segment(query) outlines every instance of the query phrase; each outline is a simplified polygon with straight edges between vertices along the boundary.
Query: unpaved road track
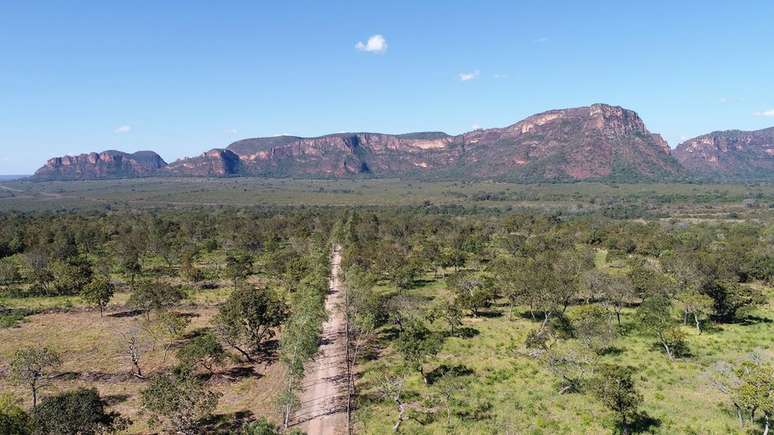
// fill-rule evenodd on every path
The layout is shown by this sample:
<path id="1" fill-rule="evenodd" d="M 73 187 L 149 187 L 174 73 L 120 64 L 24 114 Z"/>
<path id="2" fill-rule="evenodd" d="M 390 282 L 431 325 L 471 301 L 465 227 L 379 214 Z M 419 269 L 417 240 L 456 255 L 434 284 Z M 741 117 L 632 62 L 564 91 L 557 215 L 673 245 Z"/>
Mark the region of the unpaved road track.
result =
<path id="1" fill-rule="evenodd" d="M 347 390 L 346 336 L 346 318 L 344 312 L 345 295 L 340 278 L 340 247 L 336 246 L 331 261 L 331 277 L 329 291 L 325 305 L 329 317 L 323 326 L 321 346 L 314 360 L 307 366 L 300 407 L 294 418 L 297 428 L 310 435 L 346 434 L 347 430 L 346 398 Z"/>

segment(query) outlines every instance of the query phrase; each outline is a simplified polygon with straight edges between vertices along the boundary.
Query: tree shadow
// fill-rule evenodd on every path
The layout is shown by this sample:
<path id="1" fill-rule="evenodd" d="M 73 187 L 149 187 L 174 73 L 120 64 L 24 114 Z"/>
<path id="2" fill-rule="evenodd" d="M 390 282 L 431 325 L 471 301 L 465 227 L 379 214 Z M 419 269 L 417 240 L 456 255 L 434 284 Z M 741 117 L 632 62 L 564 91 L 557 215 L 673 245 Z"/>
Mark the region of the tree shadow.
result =
<path id="1" fill-rule="evenodd" d="M 109 395 L 103 396 L 103 400 L 106 405 L 111 406 L 124 402 L 128 400 L 130 396 L 126 394 L 112 394 L 114 395 Z"/>
<path id="2" fill-rule="evenodd" d="M 205 327 L 201 328 L 197 328 L 185 333 L 180 337 L 179 341 L 189 341 L 193 339 L 201 336 L 205 334 L 210 331 L 211 331 L 211 327 Z"/>
<path id="3" fill-rule="evenodd" d="M 520 311 L 517 316 L 525 320 L 535 322 L 542 322 L 545 318 L 546 313 L 541 311 L 532 311 L 534 312 L 526 311 Z"/>
<path id="4" fill-rule="evenodd" d="M 503 316 L 503 312 L 496 310 L 480 310 L 475 317 L 484 318 L 498 318 Z"/>
<path id="5" fill-rule="evenodd" d="M 752 325 L 761 323 L 768 324 L 774 322 L 772 319 L 755 315 L 748 315 L 737 322 L 745 325 Z"/>
<path id="6" fill-rule="evenodd" d="M 263 363 L 269 363 L 277 360 L 279 352 L 280 343 L 278 339 L 272 339 L 263 342 L 260 349 L 257 354 L 257 361 Z"/>
<path id="7" fill-rule="evenodd" d="M 472 338 L 479 335 L 481 333 L 478 329 L 471 327 L 464 326 L 455 329 L 454 333 L 449 332 L 446 337 L 455 337 L 469 339 L 467 338 Z"/>
<path id="8" fill-rule="evenodd" d="M 121 312 L 112 313 L 105 315 L 108 317 L 114 318 L 118 318 L 135 317 L 140 315 L 143 314 L 144 310 L 138 309 L 132 309 L 134 310 L 119 311 Z"/>
<path id="9" fill-rule="evenodd" d="M 628 426 L 630 433 L 648 433 L 661 426 L 661 420 L 650 416 L 645 412 L 640 412 L 634 416 Z M 617 428 L 623 433 L 623 427 L 620 423 Z"/>
<path id="10" fill-rule="evenodd" d="M 61 372 L 51 377 L 58 380 L 63 380 L 70 381 L 75 380 L 79 378 L 81 374 L 80 372 L 68 371 L 64 371 L 66 372 Z"/>
<path id="11" fill-rule="evenodd" d="M 452 376 L 456 377 L 467 376 L 474 374 L 473 370 L 463 364 L 452 365 L 443 364 L 426 374 L 427 382 L 431 385 L 444 376 Z"/>
<path id="12" fill-rule="evenodd" d="M 690 358 L 694 356 L 686 343 L 680 343 L 678 344 L 672 344 L 670 347 L 672 354 L 675 359 L 684 358 Z M 668 357 L 663 346 L 660 342 L 653 342 L 650 347 L 651 351 L 663 353 L 668 359 Z"/>
<path id="13" fill-rule="evenodd" d="M 216 434 L 231 434 L 240 433 L 244 425 L 253 419 L 254 415 L 251 411 L 239 411 L 234 413 L 213 415 L 204 420 L 202 420 L 198 426 L 199 433 Z"/>
<path id="14" fill-rule="evenodd" d="M 199 283 L 197 283 L 197 285 L 198 289 L 203 290 L 212 290 L 220 288 L 220 286 L 218 283 L 210 281 L 203 281 Z"/>
<path id="15" fill-rule="evenodd" d="M 384 328 L 383 331 L 382 338 L 381 342 L 387 343 L 391 342 L 395 340 L 399 337 L 400 333 L 400 328 L 396 325 L 392 325 Z"/>
<path id="16" fill-rule="evenodd" d="M 598 355 L 603 356 L 617 356 L 622 354 L 623 353 L 623 349 L 619 347 L 614 346 L 610 346 L 610 347 L 603 349 L 601 349 L 598 353 Z"/>
<path id="17" fill-rule="evenodd" d="M 703 320 L 700 322 L 701 332 L 702 334 L 706 333 L 710 334 L 717 333 L 724 331 L 722 324 L 707 320 Z"/>
<path id="18" fill-rule="evenodd" d="M 559 313 L 550 319 L 549 326 L 563 338 L 571 338 L 575 337 L 575 329 L 568 317 L 563 314 Z"/>
<path id="19" fill-rule="evenodd" d="M 236 381 L 240 379 L 253 377 L 258 379 L 264 376 L 256 372 L 254 367 L 250 365 L 251 366 L 237 366 L 227 369 L 215 374 L 209 373 L 202 375 L 206 380 L 210 379 L 217 376 L 221 376 L 231 381 Z"/>

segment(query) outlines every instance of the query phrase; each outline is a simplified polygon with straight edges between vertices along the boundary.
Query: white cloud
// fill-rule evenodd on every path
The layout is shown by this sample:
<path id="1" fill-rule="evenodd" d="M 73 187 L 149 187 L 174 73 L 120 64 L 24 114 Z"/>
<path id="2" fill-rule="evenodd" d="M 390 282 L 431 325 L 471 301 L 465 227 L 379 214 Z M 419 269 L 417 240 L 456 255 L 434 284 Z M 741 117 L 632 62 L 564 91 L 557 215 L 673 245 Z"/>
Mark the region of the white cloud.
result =
<path id="1" fill-rule="evenodd" d="M 508 74 L 502 74 L 496 73 L 495 75 L 494 73 L 492 77 L 495 79 L 505 79 L 509 77 Z"/>
<path id="2" fill-rule="evenodd" d="M 383 35 L 377 34 L 368 38 L 366 42 L 359 41 L 355 44 L 355 48 L 360 51 L 372 53 L 377 54 L 382 54 L 386 52 L 388 45 L 386 40 Z"/>
<path id="3" fill-rule="evenodd" d="M 123 125 L 114 129 L 114 133 L 122 134 L 129 133 L 132 129 L 132 127 L 128 125 Z"/>
<path id="4" fill-rule="evenodd" d="M 770 109 L 768 110 L 767 110 L 759 112 L 754 112 L 753 115 L 755 116 L 770 117 L 774 117 L 774 109 Z"/>
<path id="5" fill-rule="evenodd" d="M 477 130 L 481 128 L 481 127 L 478 123 L 474 123 L 471 127 L 473 130 Z"/>
<path id="6" fill-rule="evenodd" d="M 228 128 L 224 130 L 224 133 L 229 134 L 235 134 L 239 131 L 237 129 L 233 128 Z"/>
<path id="7" fill-rule="evenodd" d="M 549 41 L 549 38 L 547 37 L 541 37 L 534 40 L 535 43 L 545 43 Z"/>
<path id="8" fill-rule="evenodd" d="M 479 70 L 472 71 L 474 72 L 461 73 L 458 75 L 460 80 L 463 81 L 469 81 L 478 78 L 480 74 Z"/>

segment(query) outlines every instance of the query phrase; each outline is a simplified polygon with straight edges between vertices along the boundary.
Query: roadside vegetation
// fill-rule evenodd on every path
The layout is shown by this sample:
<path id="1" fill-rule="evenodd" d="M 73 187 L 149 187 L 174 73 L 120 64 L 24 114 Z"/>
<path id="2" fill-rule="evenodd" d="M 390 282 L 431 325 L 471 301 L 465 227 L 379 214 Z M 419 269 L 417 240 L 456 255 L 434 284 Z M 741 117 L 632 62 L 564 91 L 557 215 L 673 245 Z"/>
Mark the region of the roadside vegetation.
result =
<path id="1" fill-rule="evenodd" d="M 306 370 L 320 343 L 333 243 L 341 245 L 349 351 L 347 372 L 352 428 L 355 433 L 662 433 L 764 433 L 774 412 L 774 225 L 769 207 L 774 201 L 769 185 L 519 185 L 496 183 L 399 183 L 389 180 L 354 182 L 271 180 L 176 181 L 157 186 L 146 180 L 118 180 L 101 183 L 18 183 L 22 191 L 7 203 L 48 211 L 3 211 L 0 219 L 0 433 L 293 433 Z M 234 190 L 234 204 L 195 206 L 223 189 Z M 272 201 L 319 201 L 320 207 L 284 207 Z M 56 210 L 61 198 L 76 198 L 72 210 Z M 117 189 L 113 202 L 104 201 L 105 189 Z M 248 207 L 262 198 L 274 198 L 259 207 Z"/>
<path id="2" fill-rule="evenodd" d="M 501 218 L 471 219 L 428 216 L 410 218 L 355 212 L 343 228 L 354 362 L 355 426 L 361 433 L 763 433 L 772 418 L 774 338 L 772 225 L 760 223 L 691 225 L 588 219 L 557 219 L 551 216 L 509 215 Z"/>
<path id="3" fill-rule="evenodd" d="M 304 365 L 315 353 L 324 312 L 323 303 L 327 288 L 332 217 L 304 211 L 289 215 L 255 212 L 202 213 L 173 212 L 127 213 L 3 214 L 0 221 L 0 386 L 3 392 L 0 414 L 0 433 L 40 433 L 167 432 L 186 433 L 246 431 L 260 423 L 279 428 L 288 425 L 297 405 Z"/>

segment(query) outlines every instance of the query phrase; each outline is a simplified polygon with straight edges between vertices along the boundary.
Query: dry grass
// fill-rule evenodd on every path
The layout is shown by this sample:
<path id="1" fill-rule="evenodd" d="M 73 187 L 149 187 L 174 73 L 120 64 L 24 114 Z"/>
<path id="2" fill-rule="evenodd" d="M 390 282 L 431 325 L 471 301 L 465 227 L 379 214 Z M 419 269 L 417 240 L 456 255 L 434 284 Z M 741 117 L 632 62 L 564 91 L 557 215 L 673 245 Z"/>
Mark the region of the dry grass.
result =
<path id="1" fill-rule="evenodd" d="M 143 316 L 124 317 L 110 316 L 101 317 L 95 312 L 70 312 L 48 313 L 29 316 L 25 322 L 14 328 L 0 329 L 0 373 L 5 371 L 14 352 L 19 348 L 32 345 L 48 346 L 60 352 L 63 362 L 50 386 L 42 395 L 52 394 L 81 387 L 95 387 L 108 401 L 112 409 L 133 420 L 129 433 L 149 433 L 144 418 L 139 414 L 140 394 L 147 382 L 132 376 L 130 362 L 126 354 L 122 336 L 138 326 Z M 255 374 L 227 379 L 222 376 L 215 376 L 208 381 L 211 388 L 223 394 L 217 410 L 223 420 L 231 419 L 234 414 L 265 416 L 278 420 L 273 402 L 280 387 L 283 367 L 276 363 L 266 366 L 255 367 Z M 177 363 L 173 352 L 184 340 L 178 340 L 167 349 L 161 344 L 154 344 L 144 356 L 141 364 L 147 376 L 171 368 Z M 207 327 L 216 311 L 215 307 L 192 307 L 177 310 L 191 315 L 191 322 L 186 333 Z M 12 391 L 16 396 L 24 399 L 27 406 L 31 406 L 31 398 L 28 390 L 10 384 L 6 376 L 0 376 L 0 389 Z M 240 363 L 230 362 L 225 370 L 242 367 Z"/>

